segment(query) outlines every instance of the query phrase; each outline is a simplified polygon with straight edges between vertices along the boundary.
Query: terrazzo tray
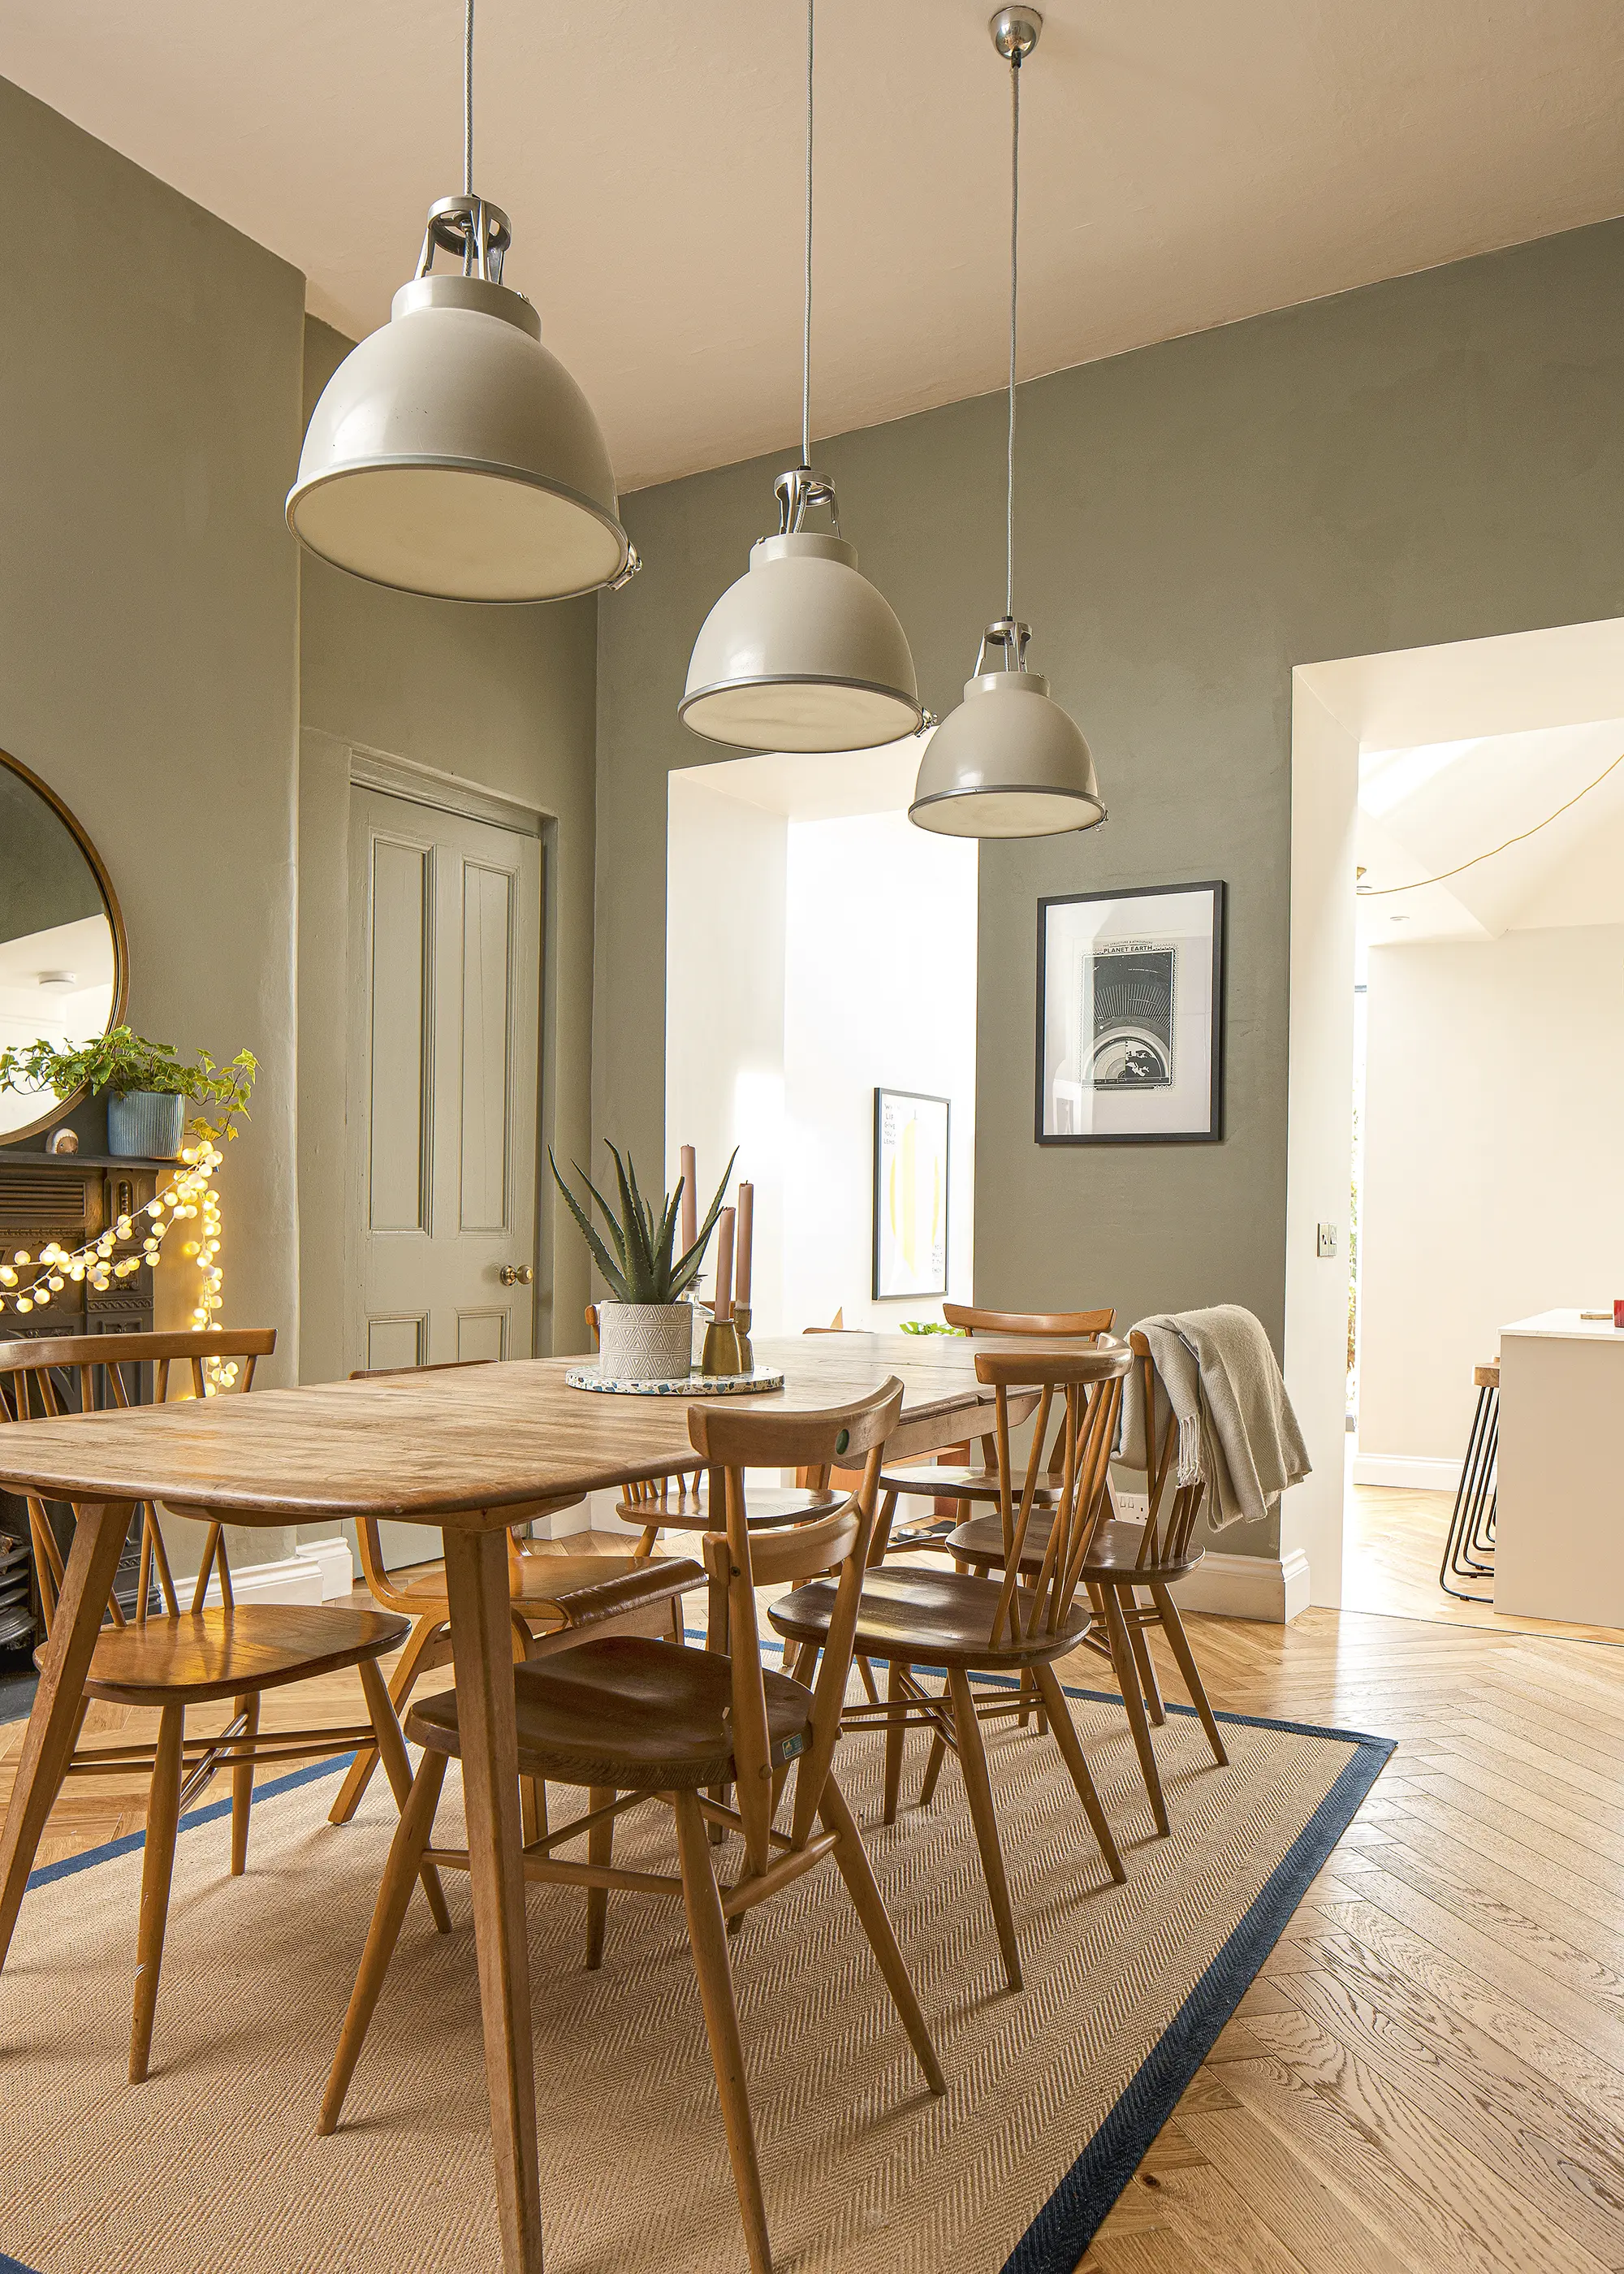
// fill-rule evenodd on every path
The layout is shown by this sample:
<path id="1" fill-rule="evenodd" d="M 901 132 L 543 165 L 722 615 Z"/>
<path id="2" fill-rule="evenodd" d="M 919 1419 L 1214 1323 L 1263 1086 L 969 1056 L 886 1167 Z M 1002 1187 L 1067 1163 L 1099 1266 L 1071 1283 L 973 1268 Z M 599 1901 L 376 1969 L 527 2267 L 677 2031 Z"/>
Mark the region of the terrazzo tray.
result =
<path id="1" fill-rule="evenodd" d="M 565 1378 L 567 1387 L 596 1393 L 652 1397 L 710 1397 L 762 1393 L 784 1389 L 786 1377 L 782 1371 L 761 1369 L 742 1375 L 707 1375 L 698 1373 L 658 1381 L 604 1376 L 595 1368 L 568 1369 Z"/>

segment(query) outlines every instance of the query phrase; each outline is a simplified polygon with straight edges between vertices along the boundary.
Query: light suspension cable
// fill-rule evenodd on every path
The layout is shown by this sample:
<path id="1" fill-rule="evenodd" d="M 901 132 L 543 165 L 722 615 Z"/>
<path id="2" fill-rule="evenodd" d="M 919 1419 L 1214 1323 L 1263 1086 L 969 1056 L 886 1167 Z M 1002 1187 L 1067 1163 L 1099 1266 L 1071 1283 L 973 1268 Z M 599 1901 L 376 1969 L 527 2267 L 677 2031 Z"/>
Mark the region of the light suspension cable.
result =
<path id="1" fill-rule="evenodd" d="M 465 17 L 464 62 L 464 195 L 470 197 L 473 193 L 473 64 L 474 45 L 474 0 L 466 0 Z"/>
<path id="2" fill-rule="evenodd" d="M 1006 527 L 1006 616 L 1013 621 L 1015 614 L 1014 561 L 1014 486 L 1017 407 L 1016 396 L 1019 282 L 1019 122 L 1021 51 L 1017 48 L 1011 55 L 1011 265 L 1008 405 Z"/>
<path id="3" fill-rule="evenodd" d="M 810 417 L 809 412 L 813 267 L 814 172 L 813 169 L 815 19 L 815 0 L 807 0 L 806 142 L 805 184 L 805 248 L 803 308 L 802 426 L 801 466 L 810 468 Z"/>

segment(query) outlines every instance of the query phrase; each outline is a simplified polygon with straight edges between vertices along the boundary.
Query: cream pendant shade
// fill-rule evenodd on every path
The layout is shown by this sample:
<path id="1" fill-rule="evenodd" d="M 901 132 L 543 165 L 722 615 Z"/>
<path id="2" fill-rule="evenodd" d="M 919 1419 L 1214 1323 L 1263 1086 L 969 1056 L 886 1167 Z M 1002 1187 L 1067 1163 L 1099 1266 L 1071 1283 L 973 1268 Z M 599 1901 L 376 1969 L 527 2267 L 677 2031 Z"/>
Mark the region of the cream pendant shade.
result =
<path id="1" fill-rule="evenodd" d="M 692 729 L 713 741 L 739 747 L 807 753 L 846 751 L 883 744 L 918 731 L 923 718 L 911 653 L 899 621 L 879 591 L 858 571 L 856 549 L 836 535 L 796 531 L 760 539 L 752 549 L 748 569 L 713 606 L 695 642 L 679 714 Z"/>
<path id="2" fill-rule="evenodd" d="M 1050 835 L 1094 827 L 1106 818 L 1087 743 L 1070 716 L 1050 698 L 1044 677 L 1019 669 L 980 674 L 966 684 L 963 703 L 939 724 L 922 759 L 909 818 L 919 827 L 938 833 L 986 839 Z"/>
<path id="3" fill-rule="evenodd" d="M 359 344 L 334 374 L 313 411 L 286 512 L 290 528 L 311 550 L 356 576 L 411 592 L 471 601 L 528 601 L 568 598 L 615 582 L 632 559 L 605 443 L 586 397 L 560 361 L 541 343 L 538 314 L 520 294 L 485 276 L 422 275 L 395 293 L 390 322 Z"/>

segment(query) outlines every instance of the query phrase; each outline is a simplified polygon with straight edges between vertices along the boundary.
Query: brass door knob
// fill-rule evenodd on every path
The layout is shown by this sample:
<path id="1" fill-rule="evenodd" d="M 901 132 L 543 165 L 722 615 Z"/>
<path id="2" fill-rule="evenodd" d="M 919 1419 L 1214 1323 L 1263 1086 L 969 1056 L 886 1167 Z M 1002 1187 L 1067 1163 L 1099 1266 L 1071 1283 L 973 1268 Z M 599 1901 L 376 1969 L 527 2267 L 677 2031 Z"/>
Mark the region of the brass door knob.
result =
<path id="1" fill-rule="evenodd" d="M 500 1282 L 506 1286 L 519 1284 L 528 1285 L 531 1284 L 534 1276 L 533 1267 L 528 1264 L 508 1264 L 501 1267 L 499 1273 Z"/>

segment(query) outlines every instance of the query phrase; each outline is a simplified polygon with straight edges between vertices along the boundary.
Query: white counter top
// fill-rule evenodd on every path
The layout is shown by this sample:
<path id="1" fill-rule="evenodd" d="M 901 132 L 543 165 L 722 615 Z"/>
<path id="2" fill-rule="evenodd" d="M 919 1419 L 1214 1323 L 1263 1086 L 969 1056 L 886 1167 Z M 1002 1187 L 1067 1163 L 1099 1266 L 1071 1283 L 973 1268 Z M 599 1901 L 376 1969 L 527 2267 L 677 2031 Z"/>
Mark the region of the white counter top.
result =
<path id="1" fill-rule="evenodd" d="M 1613 1328 L 1610 1313 L 1605 1320 L 1584 1319 L 1577 1308 L 1552 1310 L 1506 1326 L 1500 1330 L 1502 1337 L 1509 1336 L 1591 1341 L 1597 1340 L 1614 1342 L 1624 1350 L 1624 1332 Z"/>

